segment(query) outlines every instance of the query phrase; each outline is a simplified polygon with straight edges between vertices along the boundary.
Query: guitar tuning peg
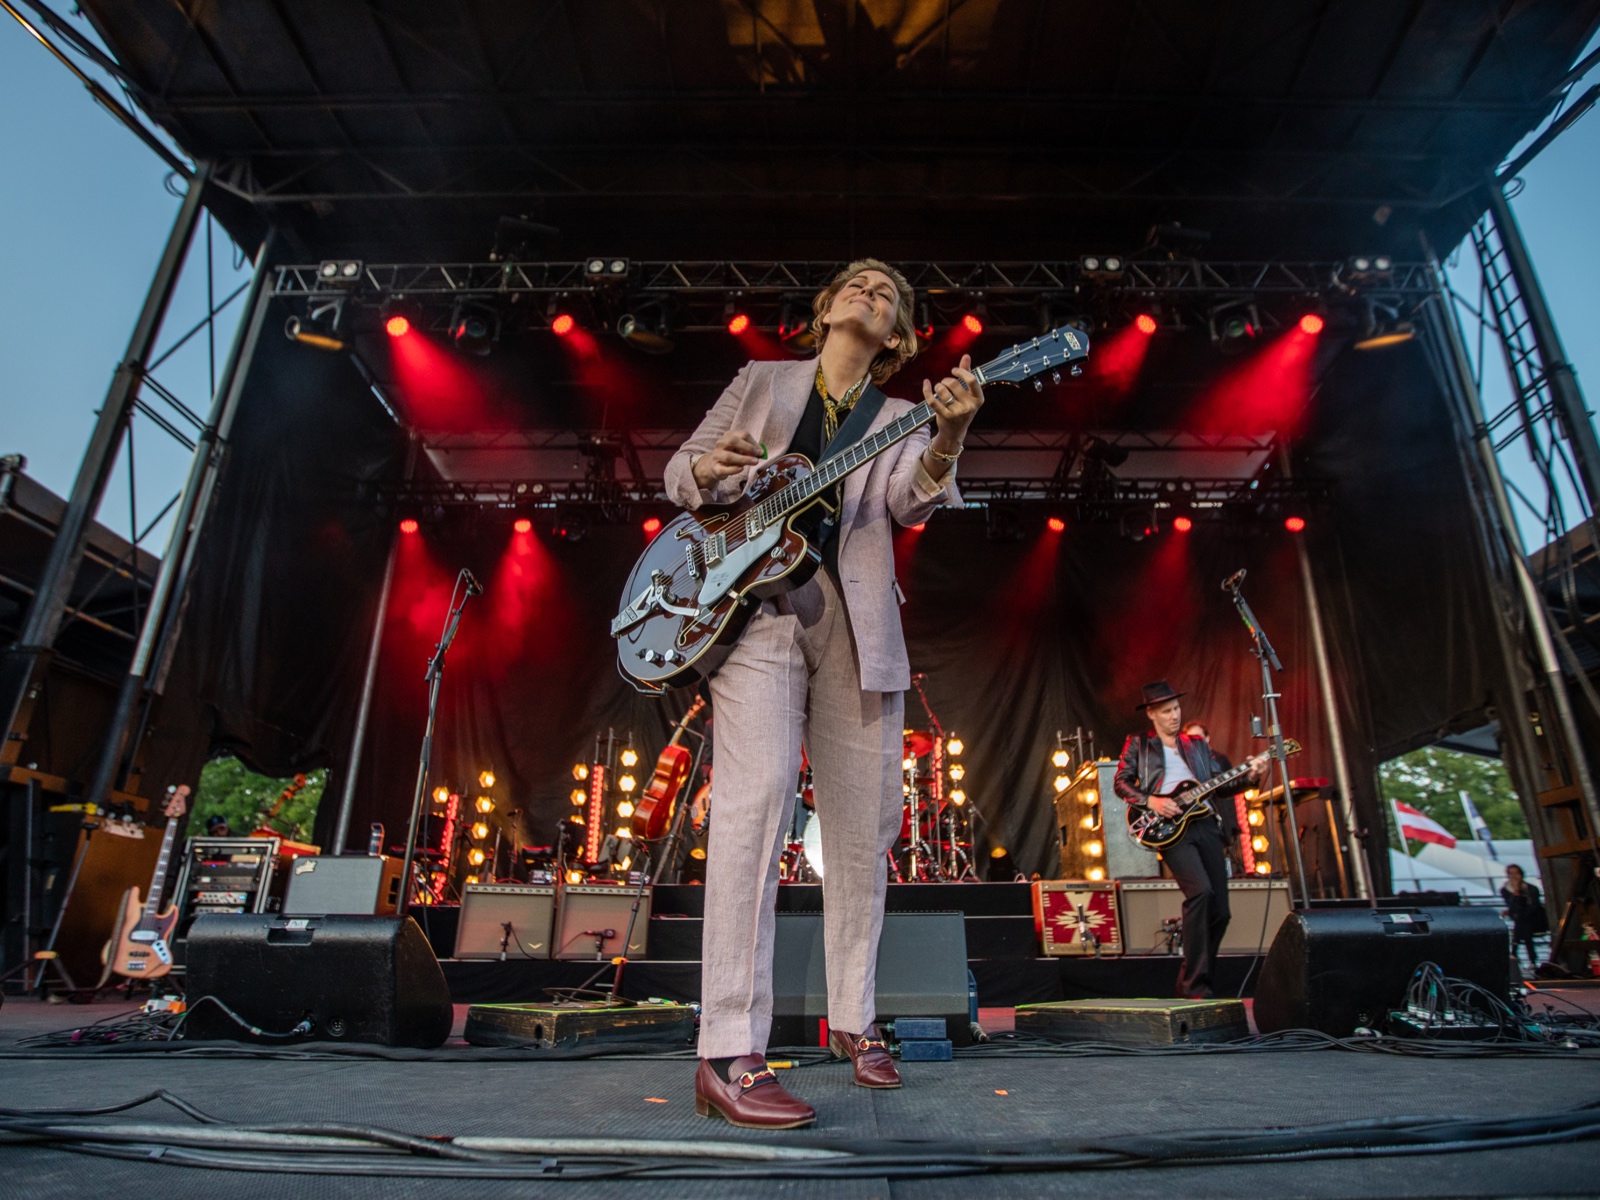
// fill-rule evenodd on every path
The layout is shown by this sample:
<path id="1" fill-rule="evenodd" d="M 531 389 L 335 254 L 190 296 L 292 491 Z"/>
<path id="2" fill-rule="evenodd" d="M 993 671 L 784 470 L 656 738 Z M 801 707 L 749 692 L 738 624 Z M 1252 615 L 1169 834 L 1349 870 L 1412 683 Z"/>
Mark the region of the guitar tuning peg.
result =
<path id="1" fill-rule="evenodd" d="M 1052 371 L 1051 375 L 1053 382 L 1059 384 L 1061 381 L 1061 376 L 1059 371 Z"/>
<path id="2" fill-rule="evenodd" d="M 1083 367 L 1079 364 L 1075 364 L 1071 369 L 1071 375 L 1075 377 L 1083 375 Z"/>
<path id="3" fill-rule="evenodd" d="M 1043 387 L 1043 381 L 1039 379 L 1036 379 L 1032 382 L 1036 391 L 1042 391 Z"/>

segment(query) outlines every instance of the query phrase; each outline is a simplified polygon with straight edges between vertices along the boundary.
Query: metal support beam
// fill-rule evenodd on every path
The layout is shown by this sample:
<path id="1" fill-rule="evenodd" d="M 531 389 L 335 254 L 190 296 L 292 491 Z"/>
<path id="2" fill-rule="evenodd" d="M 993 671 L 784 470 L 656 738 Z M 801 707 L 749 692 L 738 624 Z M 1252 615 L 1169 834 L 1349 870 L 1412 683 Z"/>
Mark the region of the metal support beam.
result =
<path id="1" fill-rule="evenodd" d="M 203 209 L 201 200 L 212 168 L 203 162 L 191 179 L 134 328 L 124 359 L 116 368 L 19 637 L 0 659 L 0 725 L 7 731 L 5 747 L 0 747 L 0 762 L 18 762 L 37 694 L 43 683 L 87 541 L 90 526 L 104 494 L 126 428 Z"/>
<path id="2" fill-rule="evenodd" d="M 1490 181 L 1489 204 L 1496 229 L 1542 363 L 1544 380 L 1566 439 L 1573 449 L 1590 516 L 1600 513 L 1600 443 L 1580 389 L 1575 372 L 1567 358 L 1523 237 L 1499 181 Z M 1518 392 L 1522 385 L 1512 370 L 1512 392 Z"/>
<path id="3" fill-rule="evenodd" d="M 277 239 L 270 233 L 260 250 L 247 305 L 223 369 L 205 428 L 201 432 L 149 601 L 147 615 L 119 695 L 87 795 L 93 799 L 108 795 L 113 788 L 132 716 L 167 658 L 194 551 L 223 459 L 245 380 L 272 296 L 268 282 L 273 271 L 271 256 Z M 141 721 L 140 733 L 131 744 L 136 751 L 147 721 Z"/>

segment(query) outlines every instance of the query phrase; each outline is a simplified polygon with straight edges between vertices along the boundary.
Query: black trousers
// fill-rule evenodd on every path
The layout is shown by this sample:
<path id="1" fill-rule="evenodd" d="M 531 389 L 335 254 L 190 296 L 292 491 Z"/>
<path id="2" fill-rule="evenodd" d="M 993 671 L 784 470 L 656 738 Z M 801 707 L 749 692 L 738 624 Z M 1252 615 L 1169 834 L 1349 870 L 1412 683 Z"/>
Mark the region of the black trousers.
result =
<path id="1" fill-rule="evenodd" d="M 1231 916 L 1228 894 L 1224 844 L 1219 821 L 1208 818 L 1194 821 L 1178 841 L 1159 852 L 1185 897 L 1182 909 L 1183 962 L 1178 981 L 1178 994 L 1183 997 L 1209 997 L 1213 991 L 1212 970 Z"/>

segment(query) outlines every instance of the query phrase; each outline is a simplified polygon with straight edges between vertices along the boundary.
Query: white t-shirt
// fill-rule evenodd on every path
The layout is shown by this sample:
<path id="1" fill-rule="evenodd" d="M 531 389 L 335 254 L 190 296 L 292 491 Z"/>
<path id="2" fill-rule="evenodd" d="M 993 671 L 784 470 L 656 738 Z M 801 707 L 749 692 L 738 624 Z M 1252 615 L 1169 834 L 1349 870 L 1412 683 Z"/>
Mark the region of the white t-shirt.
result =
<path id="1" fill-rule="evenodd" d="M 1164 770 L 1160 794 L 1171 795 L 1178 785 L 1186 781 L 1198 781 L 1186 761 L 1180 749 L 1163 744 L 1164 758 Z"/>

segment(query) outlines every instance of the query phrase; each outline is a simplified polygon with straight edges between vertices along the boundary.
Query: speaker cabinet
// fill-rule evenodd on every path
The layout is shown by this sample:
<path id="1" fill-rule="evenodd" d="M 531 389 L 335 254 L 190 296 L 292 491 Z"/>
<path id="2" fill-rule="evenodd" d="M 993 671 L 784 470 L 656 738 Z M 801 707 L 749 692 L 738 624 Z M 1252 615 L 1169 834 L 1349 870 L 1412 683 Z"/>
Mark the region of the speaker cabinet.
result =
<path id="1" fill-rule="evenodd" d="M 1290 908 L 1288 880 L 1231 879 L 1228 888 L 1231 922 L 1220 946 L 1221 953 L 1253 953 L 1264 944 L 1270 944 Z M 1181 918 L 1183 895 L 1175 880 L 1123 880 L 1119 885 L 1126 952 L 1135 956 L 1165 950 L 1164 920 Z M 1265 917 L 1265 937 L 1262 931 Z"/>
<path id="2" fill-rule="evenodd" d="M 556 959 L 602 961 L 620 955 L 635 958 L 643 957 L 647 946 L 647 931 L 651 909 L 652 889 L 647 886 L 640 901 L 637 917 L 632 919 L 631 936 L 629 928 L 637 887 L 599 884 L 563 886 L 558 899 L 553 955 Z"/>
<path id="3" fill-rule="evenodd" d="M 436 1048 L 448 1038 L 454 1011 L 442 971 L 421 930 L 411 918 L 338 915 L 296 917 L 264 914 L 205 914 L 198 917 L 188 933 L 187 1015 L 183 1035 L 191 1039 L 220 1039 L 280 1045 L 303 1041 L 349 1041 L 418 1048 Z M 306 1020 L 310 1031 L 293 1038 L 255 1036 L 206 997 L 216 998 L 248 1023 L 268 1033 L 285 1034 Z"/>
<path id="4" fill-rule="evenodd" d="M 878 1021 L 885 1022 L 901 1017 L 945 1017 L 949 1037 L 958 1045 L 970 1041 L 965 922 L 961 912 L 887 912 L 885 918 L 876 961 L 876 1004 Z M 819 1020 L 827 1019 L 827 987 L 822 913 L 776 913 L 772 1045 L 818 1045 Z"/>
<path id="5" fill-rule="evenodd" d="M 1264 963 L 1255 993 L 1254 1018 L 1263 1034 L 1294 1028 L 1312 1028 L 1337 1037 L 1351 1036 L 1358 1026 L 1379 1028 L 1389 1010 L 1400 1006 L 1417 965 L 1425 961 L 1437 964 L 1445 975 L 1468 980 L 1503 1000 L 1509 996 L 1509 934 L 1495 908 L 1441 906 L 1427 909 L 1340 909 L 1292 913 L 1284 922 Z"/>
<path id="6" fill-rule="evenodd" d="M 550 959 L 556 888 L 547 885 L 469 884 L 464 888 L 453 958 L 470 960 L 531 958 Z M 647 912 L 641 904 L 641 915 Z"/>
<path id="7" fill-rule="evenodd" d="M 338 856 L 308 856 L 295 857 L 290 865 L 283 913 L 291 915 L 390 915 L 397 912 L 402 861 L 399 857 L 354 855 Z"/>

